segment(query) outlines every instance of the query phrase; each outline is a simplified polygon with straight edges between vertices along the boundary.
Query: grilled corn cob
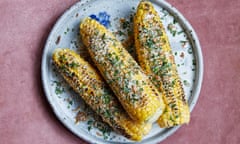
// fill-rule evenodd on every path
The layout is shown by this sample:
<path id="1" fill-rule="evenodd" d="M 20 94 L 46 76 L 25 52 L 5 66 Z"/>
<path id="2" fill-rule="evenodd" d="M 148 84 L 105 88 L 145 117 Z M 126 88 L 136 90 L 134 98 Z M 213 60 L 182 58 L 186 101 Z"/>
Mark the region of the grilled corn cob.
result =
<path id="1" fill-rule="evenodd" d="M 101 116 L 103 120 L 111 126 L 115 131 L 119 132 L 124 135 L 124 136 L 133 140 L 141 140 L 143 136 L 149 132 L 151 128 L 151 124 L 147 124 L 133 121 L 127 114 L 121 106 L 117 99 L 112 93 L 103 80 L 97 72 L 92 66 L 73 51 L 68 49 L 56 49 L 53 55 L 53 61 L 59 71 L 64 78 L 70 85 L 82 98 L 97 114 Z"/>
<path id="2" fill-rule="evenodd" d="M 161 95 L 145 74 L 142 71 L 140 67 L 136 62 L 130 55 L 123 47 L 121 43 L 103 26 L 96 21 L 90 18 L 85 18 L 80 26 L 80 32 L 84 43 L 87 47 L 90 54 L 93 60 L 103 76 L 112 89 L 115 94 L 131 118 L 137 121 L 142 121 L 151 123 L 157 120 L 163 110 L 165 105 L 161 97 Z"/>
<path id="3" fill-rule="evenodd" d="M 166 107 L 163 113 L 158 120 L 158 124 L 162 127 L 170 127 L 181 124 L 188 123 L 190 119 L 190 114 L 188 105 L 185 96 L 181 81 L 177 71 L 177 69 L 170 45 L 165 31 L 163 25 L 157 12 L 151 3 L 146 1 L 141 1 L 139 5 L 136 13 L 134 19 L 134 36 L 138 60 L 143 70 L 151 77 L 153 82 L 155 86 L 159 88 L 159 91 L 163 93 L 163 97 Z"/>

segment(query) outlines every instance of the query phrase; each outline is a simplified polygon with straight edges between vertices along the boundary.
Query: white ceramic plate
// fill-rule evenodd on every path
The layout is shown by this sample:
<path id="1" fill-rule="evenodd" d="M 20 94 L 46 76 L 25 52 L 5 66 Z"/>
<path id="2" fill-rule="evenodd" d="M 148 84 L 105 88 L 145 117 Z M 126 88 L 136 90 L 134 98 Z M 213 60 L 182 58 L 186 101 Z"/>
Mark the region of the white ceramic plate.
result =
<path id="1" fill-rule="evenodd" d="M 119 30 L 128 33 L 123 30 L 119 21 L 122 17 L 129 21 L 128 30 L 131 30 L 132 24 L 130 18 L 133 13 L 134 13 L 139 2 L 138 0 L 81 0 L 65 12 L 59 19 L 53 28 L 49 36 L 44 49 L 42 60 L 42 81 L 46 96 L 54 112 L 61 122 L 76 135 L 85 140 L 92 143 L 133 143 L 133 142 L 111 131 L 101 123 L 94 120 L 91 114 L 87 117 L 86 121 L 79 122 L 77 125 L 75 122 L 75 118 L 78 112 L 92 113 L 87 108 L 81 98 L 71 90 L 67 84 L 63 80 L 60 75 L 56 72 L 51 60 L 52 51 L 56 48 L 69 48 L 74 50 L 87 59 L 89 59 L 88 55 L 81 42 L 79 39 L 79 24 L 82 19 L 92 14 L 98 15 L 101 12 L 105 12 L 110 15 L 110 19 L 111 25 L 109 29 L 115 32 Z M 160 15 L 168 35 L 178 67 L 178 71 L 184 85 L 185 94 L 186 94 L 191 111 L 193 110 L 198 98 L 201 86 L 203 74 L 203 62 L 200 44 L 196 34 L 191 26 L 185 18 L 173 7 L 165 1 L 155 0 L 151 0 Z M 175 127 L 167 129 L 160 129 L 157 124 L 154 124 L 153 128 L 149 134 L 139 143 L 156 143 L 161 141 L 175 132 L 180 127 Z M 126 37 L 118 33 L 117 36 L 120 40 L 125 40 Z"/>

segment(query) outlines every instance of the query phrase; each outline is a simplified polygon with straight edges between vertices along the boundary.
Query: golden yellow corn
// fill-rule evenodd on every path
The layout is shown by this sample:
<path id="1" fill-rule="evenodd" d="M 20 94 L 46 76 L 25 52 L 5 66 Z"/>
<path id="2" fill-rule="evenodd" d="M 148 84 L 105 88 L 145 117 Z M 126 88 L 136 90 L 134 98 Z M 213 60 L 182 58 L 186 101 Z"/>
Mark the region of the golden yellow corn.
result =
<path id="1" fill-rule="evenodd" d="M 52 58 L 54 63 L 61 74 L 68 83 L 82 98 L 96 113 L 102 117 L 103 121 L 107 123 L 116 131 L 120 133 L 126 137 L 136 141 L 141 140 L 143 136 L 149 132 L 151 128 L 151 124 L 147 124 L 134 121 L 129 117 L 113 94 L 107 86 L 103 80 L 97 72 L 88 62 L 83 59 L 73 51 L 68 49 L 55 49 L 54 53 Z"/>
<path id="2" fill-rule="evenodd" d="M 163 94 L 164 101 L 166 105 L 166 108 L 161 116 L 158 121 L 160 127 L 170 127 L 181 124 L 188 123 L 190 119 L 190 113 L 180 78 L 178 74 L 177 69 L 168 38 L 164 29 L 163 25 L 157 12 L 151 3 L 147 1 L 141 1 L 137 9 L 134 19 L 134 35 L 136 50 L 138 58 L 140 65 L 145 72 L 151 77 L 153 82 L 159 89 Z"/>
<path id="3" fill-rule="evenodd" d="M 119 41 L 103 26 L 96 21 L 90 18 L 85 18 L 82 22 L 80 26 L 80 31 L 83 42 L 87 47 L 90 54 L 92 58 L 99 70 L 118 98 L 124 108 L 132 119 L 139 121 L 149 122 L 153 122 L 157 120 L 165 106 L 160 94 L 156 88 L 142 71 L 140 67 L 136 62 L 125 49 Z"/>

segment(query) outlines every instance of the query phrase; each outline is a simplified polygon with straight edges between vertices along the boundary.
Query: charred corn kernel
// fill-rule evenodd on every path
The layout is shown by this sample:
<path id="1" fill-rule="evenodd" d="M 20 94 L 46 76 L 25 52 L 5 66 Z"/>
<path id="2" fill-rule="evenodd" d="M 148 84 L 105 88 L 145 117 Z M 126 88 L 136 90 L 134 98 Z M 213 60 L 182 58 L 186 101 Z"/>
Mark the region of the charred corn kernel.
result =
<path id="1" fill-rule="evenodd" d="M 83 42 L 87 47 L 90 54 L 93 60 L 103 76 L 114 92 L 118 98 L 125 110 L 127 111 L 131 118 L 137 121 L 142 121 L 151 123 L 157 120 L 165 106 L 160 94 L 156 88 L 142 71 L 140 67 L 136 62 L 130 55 L 123 47 L 121 43 L 103 26 L 96 21 L 90 18 L 85 18 L 82 22 L 80 26 L 80 31 Z"/>
<path id="2" fill-rule="evenodd" d="M 128 138 L 139 141 L 145 135 L 149 132 L 151 128 L 151 124 L 147 124 L 134 121 L 130 118 L 121 106 L 117 99 L 110 90 L 97 72 L 88 62 L 83 59 L 73 51 L 68 49 L 59 49 L 55 50 L 52 58 L 54 63 L 61 74 L 68 83 L 82 98 L 96 113 L 102 117 L 103 121 L 107 123 L 116 131 Z"/>
<path id="3" fill-rule="evenodd" d="M 137 9 L 137 11 L 134 17 L 134 35 L 136 50 L 138 58 L 140 65 L 145 72 L 151 77 L 153 82 L 159 89 L 159 91 L 163 93 L 163 98 L 166 105 L 166 108 L 163 113 L 158 120 L 160 127 L 170 127 L 181 124 L 188 123 L 190 119 L 190 113 L 180 78 L 178 74 L 177 69 L 168 38 L 164 29 L 163 25 L 157 12 L 151 3 L 146 1 L 141 1 Z"/>

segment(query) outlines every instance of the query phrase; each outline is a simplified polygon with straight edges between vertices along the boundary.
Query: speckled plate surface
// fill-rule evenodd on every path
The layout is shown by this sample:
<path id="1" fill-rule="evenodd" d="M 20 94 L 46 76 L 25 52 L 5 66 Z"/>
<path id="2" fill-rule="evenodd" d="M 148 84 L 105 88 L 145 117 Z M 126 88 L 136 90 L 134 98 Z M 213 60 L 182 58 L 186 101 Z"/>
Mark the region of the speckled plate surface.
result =
<path id="1" fill-rule="evenodd" d="M 53 28 L 49 36 L 44 49 L 42 60 L 42 81 L 46 96 L 56 115 L 63 124 L 76 135 L 85 140 L 92 143 L 135 143 L 114 132 L 102 123 L 94 120 L 94 114 L 88 108 L 82 100 L 63 80 L 60 75 L 56 72 L 51 60 L 53 50 L 57 48 L 69 48 L 74 50 L 82 56 L 89 60 L 89 57 L 80 40 L 79 39 L 79 25 L 82 19 L 93 14 L 97 15 L 103 12 L 110 15 L 110 22 L 109 29 L 114 32 L 118 39 L 125 43 L 129 39 L 128 34 L 131 34 L 132 28 L 132 16 L 134 13 L 139 2 L 138 0 L 86 0 L 81 0 L 65 12 L 59 19 Z M 186 94 L 191 111 L 192 111 L 197 101 L 201 87 L 203 72 L 203 62 L 200 44 L 198 39 L 193 29 L 186 19 L 173 7 L 165 1 L 155 0 L 151 0 L 160 15 L 170 40 L 180 76 L 184 85 L 185 94 Z M 149 134 L 139 143 L 156 143 L 161 141 L 175 132 L 180 127 L 175 127 L 167 129 L 160 129 L 157 124 L 154 124 L 153 128 Z M 80 122 L 76 124 L 76 116 L 79 115 L 88 115 Z M 134 51 L 130 45 L 126 48 L 134 55 Z"/>

